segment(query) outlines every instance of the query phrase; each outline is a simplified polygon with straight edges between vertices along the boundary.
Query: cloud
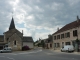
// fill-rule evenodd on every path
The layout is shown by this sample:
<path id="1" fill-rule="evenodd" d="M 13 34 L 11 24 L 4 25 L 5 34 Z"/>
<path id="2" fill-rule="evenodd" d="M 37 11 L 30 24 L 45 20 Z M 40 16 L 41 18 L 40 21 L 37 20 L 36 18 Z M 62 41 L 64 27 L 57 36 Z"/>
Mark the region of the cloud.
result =
<path id="1" fill-rule="evenodd" d="M 63 5 L 64 4 L 60 3 L 53 2 L 51 6 L 51 9 L 55 11 L 57 11 L 61 9 L 62 9 Z"/>
<path id="2" fill-rule="evenodd" d="M 39 38 L 47 38 L 49 33 L 50 34 L 51 34 L 55 32 L 55 30 L 56 32 L 58 27 L 60 28 L 69 23 L 75 20 L 76 20 L 76 16 L 79 15 L 80 17 L 80 10 L 79 5 L 80 1 L 79 0 L 73 1 L 75 0 L 45 0 L 47 1 L 43 0 L 35 0 L 37 1 L 33 0 L 6 0 L 8 1 L 3 0 L 1 1 L 0 2 L 0 29 L 1 27 L 0 32 L 0 34 L 3 34 L 3 32 L 7 31 L 9 27 L 11 21 L 12 15 L 13 15 L 14 21 L 17 29 L 21 31 L 22 33 L 22 29 L 24 31 L 24 35 L 28 36 L 32 36 L 34 40 L 37 40 Z M 12 13 L 13 11 L 13 14 Z"/>
<path id="3" fill-rule="evenodd" d="M 77 5 L 80 1 L 80 0 L 67 0 L 67 1 L 71 7 L 72 6 Z"/>

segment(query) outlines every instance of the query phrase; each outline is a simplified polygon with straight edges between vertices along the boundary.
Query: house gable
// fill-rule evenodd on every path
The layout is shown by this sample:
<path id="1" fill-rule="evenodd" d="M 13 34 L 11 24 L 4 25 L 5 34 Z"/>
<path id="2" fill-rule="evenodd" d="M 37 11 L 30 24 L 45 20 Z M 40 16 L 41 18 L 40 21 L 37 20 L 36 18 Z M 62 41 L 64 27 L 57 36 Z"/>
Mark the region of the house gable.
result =
<path id="1" fill-rule="evenodd" d="M 16 33 L 13 34 L 13 35 L 9 37 L 8 43 L 10 43 L 9 46 L 13 48 L 15 50 L 21 50 L 22 48 L 22 38 Z M 16 40 L 16 44 L 15 46 L 15 42 Z"/>

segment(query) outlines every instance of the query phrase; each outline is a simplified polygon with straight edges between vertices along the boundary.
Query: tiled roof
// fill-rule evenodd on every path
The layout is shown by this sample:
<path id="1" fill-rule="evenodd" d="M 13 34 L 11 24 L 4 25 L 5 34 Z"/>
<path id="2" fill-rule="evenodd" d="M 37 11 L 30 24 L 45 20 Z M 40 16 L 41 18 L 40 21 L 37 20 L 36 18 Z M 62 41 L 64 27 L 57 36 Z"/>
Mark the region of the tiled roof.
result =
<path id="1" fill-rule="evenodd" d="M 23 42 L 33 42 L 33 38 L 31 37 L 24 36 L 23 38 Z"/>
<path id="2" fill-rule="evenodd" d="M 59 30 L 52 35 L 59 33 L 70 29 L 75 28 L 79 26 L 80 26 L 80 19 L 78 20 L 77 20 L 66 25 Z"/>
<path id="3" fill-rule="evenodd" d="M 4 40 L 4 35 L 0 35 L 0 42 L 3 42 Z"/>

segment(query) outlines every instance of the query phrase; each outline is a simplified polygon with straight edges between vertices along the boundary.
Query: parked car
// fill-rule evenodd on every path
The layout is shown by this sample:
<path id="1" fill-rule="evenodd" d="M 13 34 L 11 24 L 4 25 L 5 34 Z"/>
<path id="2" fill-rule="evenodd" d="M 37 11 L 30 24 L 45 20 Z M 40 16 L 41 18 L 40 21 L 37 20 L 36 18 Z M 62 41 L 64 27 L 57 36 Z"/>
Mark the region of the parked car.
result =
<path id="1" fill-rule="evenodd" d="M 65 45 L 65 46 L 61 48 L 61 52 L 74 52 L 74 48 L 73 45 Z"/>
<path id="2" fill-rule="evenodd" d="M 5 47 L 4 49 L 0 50 L 0 53 L 3 53 L 12 52 L 12 48 L 10 47 Z"/>
<path id="3" fill-rule="evenodd" d="M 22 48 L 23 52 L 25 50 L 30 50 L 29 46 L 23 46 Z"/>

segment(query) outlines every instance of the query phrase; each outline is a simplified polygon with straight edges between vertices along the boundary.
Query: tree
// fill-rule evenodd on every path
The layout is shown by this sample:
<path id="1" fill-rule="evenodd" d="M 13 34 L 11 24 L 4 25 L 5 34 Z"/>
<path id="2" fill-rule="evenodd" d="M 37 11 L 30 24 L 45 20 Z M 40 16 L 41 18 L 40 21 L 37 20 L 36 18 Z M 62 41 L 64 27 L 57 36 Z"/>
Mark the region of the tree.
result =
<path id="1" fill-rule="evenodd" d="M 37 42 L 38 44 L 38 40 L 34 42 L 34 47 Z"/>
<path id="2" fill-rule="evenodd" d="M 45 43 L 44 40 L 41 40 L 41 44 L 43 48 L 45 47 Z"/>
<path id="3" fill-rule="evenodd" d="M 77 37 L 76 41 L 77 45 L 77 52 L 79 52 L 79 41 Z"/>

